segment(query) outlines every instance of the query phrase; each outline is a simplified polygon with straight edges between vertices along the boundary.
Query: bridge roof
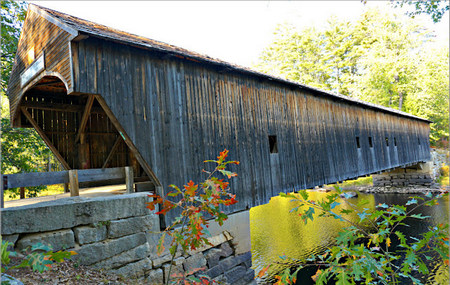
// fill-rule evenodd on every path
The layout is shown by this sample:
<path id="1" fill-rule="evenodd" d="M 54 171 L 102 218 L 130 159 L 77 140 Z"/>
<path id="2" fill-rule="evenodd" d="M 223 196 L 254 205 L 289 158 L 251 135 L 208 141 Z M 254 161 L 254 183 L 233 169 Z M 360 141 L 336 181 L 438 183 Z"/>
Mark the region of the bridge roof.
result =
<path id="1" fill-rule="evenodd" d="M 226 70 L 251 75 L 306 90 L 333 98 L 337 100 L 342 100 L 352 104 L 356 104 L 366 108 L 376 109 L 383 112 L 393 113 L 397 115 L 431 123 L 429 120 L 394 109 L 371 103 L 343 95 L 323 90 L 278 77 L 255 71 L 251 69 L 217 59 L 206 55 L 191 51 L 169 44 L 126 32 L 100 24 L 89 21 L 34 4 L 30 4 L 29 8 L 72 34 L 85 34 L 145 49 L 157 51 L 173 55 L 177 57 L 204 63 L 211 65 L 220 66 Z"/>

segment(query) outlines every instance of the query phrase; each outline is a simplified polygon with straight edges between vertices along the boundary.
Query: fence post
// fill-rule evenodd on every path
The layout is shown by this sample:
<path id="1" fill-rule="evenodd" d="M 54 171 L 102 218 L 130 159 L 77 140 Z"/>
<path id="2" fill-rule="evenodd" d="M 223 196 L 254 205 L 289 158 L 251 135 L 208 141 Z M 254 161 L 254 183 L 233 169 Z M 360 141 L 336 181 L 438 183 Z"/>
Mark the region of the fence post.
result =
<path id="1" fill-rule="evenodd" d="M 4 208 L 4 179 L 3 175 L 0 174 L 0 190 L 1 194 L 0 201 L 0 208 Z"/>
<path id="2" fill-rule="evenodd" d="M 25 187 L 20 187 L 20 199 L 25 199 Z"/>
<path id="3" fill-rule="evenodd" d="M 130 193 L 134 192 L 133 186 L 134 184 L 134 177 L 133 168 L 129 166 L 125 166 L 127 167 L 124 167 L 125 171 L 125 177 L 126 189 L 126 193 Z"/>
<path id="4" fill-rule="evenodd" d="M 77 170 L 69 170 L 68 172 L 69 176 L 70 190 L 70 195 L 71 197 L 75 196 L 79 196 L 79 189 L 78 174 Z"/>

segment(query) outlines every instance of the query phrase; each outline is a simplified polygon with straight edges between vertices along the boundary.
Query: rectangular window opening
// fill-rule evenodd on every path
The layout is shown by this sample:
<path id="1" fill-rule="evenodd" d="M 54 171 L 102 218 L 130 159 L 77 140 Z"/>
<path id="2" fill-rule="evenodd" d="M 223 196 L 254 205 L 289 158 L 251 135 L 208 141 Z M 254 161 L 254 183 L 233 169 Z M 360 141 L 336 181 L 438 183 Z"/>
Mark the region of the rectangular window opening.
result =
<path id="1" fill-rule="evenodd" d="M 362 146 L 360 146 L 360 141 L 359 137 L 356 137 L 356 145 L 358 149 Z"/>
<path id="2" fill-rule="evenodd" d="M 385 137 L 386 146 L 389 147 L 389 141 L 388 137 Z"/>
<path id="3" fill-rule="evenodd" d="M 397 146 L 397 141 L 395 137 L 394 138 L 394 146 Z"/>
<path id="4" fill-rule="evenodd" d="M 368 137 L 369 145 L 370 148 L 374 147 L 373 146 L 372 137 Z"/>
<path id="5" fill-rule="evenodd" d="M 277 136 L 273 135 L 269 135 L 269 149 L 271 154 L 276 153 L 278 153 L 277 138 Z"/>

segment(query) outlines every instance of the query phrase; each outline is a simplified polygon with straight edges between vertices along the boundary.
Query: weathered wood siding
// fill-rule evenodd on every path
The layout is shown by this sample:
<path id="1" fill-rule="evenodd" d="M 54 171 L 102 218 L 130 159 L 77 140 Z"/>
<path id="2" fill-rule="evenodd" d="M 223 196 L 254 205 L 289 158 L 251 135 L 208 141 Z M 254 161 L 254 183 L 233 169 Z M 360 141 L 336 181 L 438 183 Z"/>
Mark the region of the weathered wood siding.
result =
<path id="1" fill-rule="evenodd" d="M 10 102 L 11 120 L 14 126 L 19 126 L 16 119 L 19 112 L 18 105 L 25 90 L 21 88 L 20 76 L 23 71 L 33 63 L 28 63 L 28 52 L 34 48 L 34 53 L 36 60 L 45 52 L 45 72 L 52 73 L 60 75 L 67 86 L 67 89 L 72 89 L 70 60 L 69 41 L 72 35 L 40 15 L 32 9 L 28 9 L 26 18 L 21 35 L 13 69 L 8 86 L 8 94 Z"/>
<path id="2" fill-rule="evenodd" d="M 200 181 L 202 174 L 200 169 L 209 167 L 202 160 L 214 158 L 223 148 L 230 149 L 230 159 L 239 160 L 241 164 L 232 168 L 240 175 L 230 184 L 240 203 L 231 207 L 232 212 L 269 202 L 270 198 L 280 192 L 306 188 L 339 181 L 411 163 L 429 160 L 429 127 L 427 122 L 368 108 L 324 95 L 236 72 L 232 73 L 221 72 L 219 68 L 174 57 L 168 58 L 161 54 L 97 39 L 91 38 L 73 44 L 75 91 L 101 95 L 139 151 L 167 190 L 169 184 L 183 185 L 189 179 Z M 278 153 L 270 153 L 268 136 L 276 136 Z M 361 141 L 357 149 L 356 137 Z M 372 148 L 368 145 L 372 137 Z"/>

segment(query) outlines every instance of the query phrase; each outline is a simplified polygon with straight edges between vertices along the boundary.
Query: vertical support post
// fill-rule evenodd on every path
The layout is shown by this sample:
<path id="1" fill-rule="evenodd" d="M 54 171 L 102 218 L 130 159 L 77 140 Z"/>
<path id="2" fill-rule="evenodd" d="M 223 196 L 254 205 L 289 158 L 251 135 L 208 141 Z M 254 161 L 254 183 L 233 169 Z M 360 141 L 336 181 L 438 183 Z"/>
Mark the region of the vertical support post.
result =
<path id="1" fill-rule="evenodd" d="M 20 187 L 20 199 L 25 199 L 25 187 Z"/>
<path id="2" fill-rule="evenodd" d="M 67 183 L 62 184 L 64 185 L 64 193 L 66 193 L 70 192 L 69 188 L 69 184 Z"/>
<path id="3" fill-rule="evenodd" d="M 134 187 L 133 189 L 134 183 L 134 177 L 133 168 L 129 166 L 125 166 L 127 167 L 124 167 L 125 173 L 126 193 L 130 193 L 134 192 Z"/>
<path id="4" fill-rule="evenodd" d="M 78 175 L 77 170 L 69 170 L 69 175 L 70 191 L 70 195 L 71 197 L 75 196 L 79 196 L 79 190 Z"/>
<path id="5" fill-rule="evenodd" d="M 0 208 L 4 208 L 4 176 L 0 174 L 0 193 L 1 191 L 0 200 Z"/>

